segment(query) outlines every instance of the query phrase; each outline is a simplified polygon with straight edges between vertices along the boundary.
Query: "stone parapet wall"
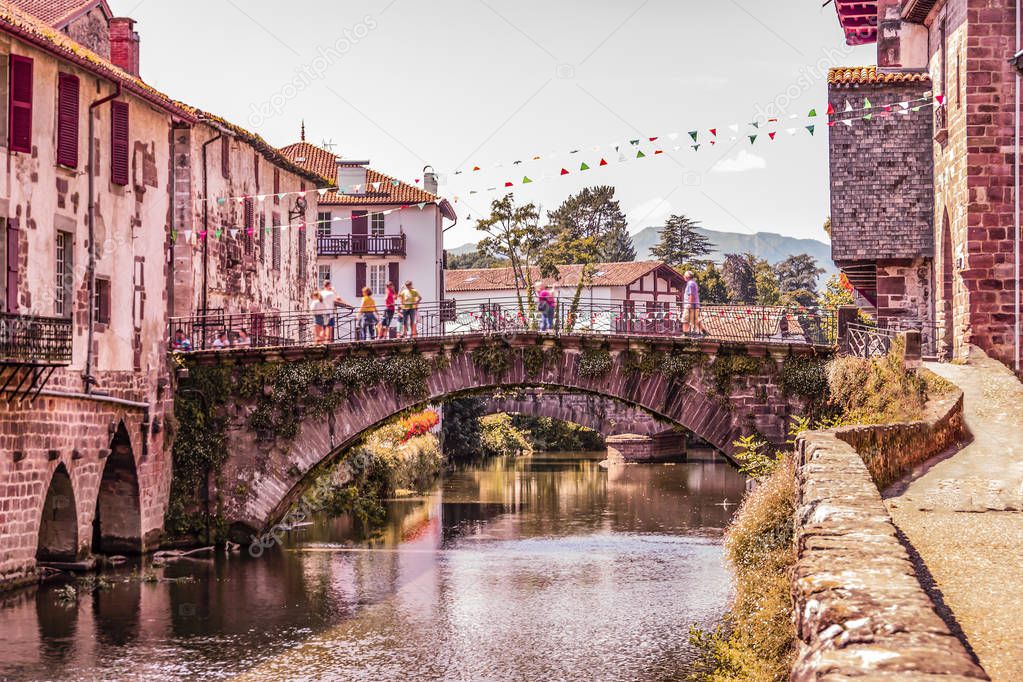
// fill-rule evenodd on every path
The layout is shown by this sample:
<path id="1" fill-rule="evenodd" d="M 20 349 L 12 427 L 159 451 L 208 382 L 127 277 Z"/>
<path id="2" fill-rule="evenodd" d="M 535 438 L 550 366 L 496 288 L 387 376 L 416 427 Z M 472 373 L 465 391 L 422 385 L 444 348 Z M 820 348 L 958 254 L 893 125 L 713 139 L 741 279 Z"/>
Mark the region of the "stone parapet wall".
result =
<path id="1" fill-rule="evenodd" d="M 792 579 L 796 631 L 800 644 L 791 680 L 864 678 L 917 679 L 989 679 L 940 617 L 918 579 L 913 564 L 884 505 L 876 481 L 895 479 L 962 437 L 962 393 L 930 403 L 925 421 L 891 426 L 857 427 L 803 434 L 797 442 L 795 539 L 798 556 Z"/>

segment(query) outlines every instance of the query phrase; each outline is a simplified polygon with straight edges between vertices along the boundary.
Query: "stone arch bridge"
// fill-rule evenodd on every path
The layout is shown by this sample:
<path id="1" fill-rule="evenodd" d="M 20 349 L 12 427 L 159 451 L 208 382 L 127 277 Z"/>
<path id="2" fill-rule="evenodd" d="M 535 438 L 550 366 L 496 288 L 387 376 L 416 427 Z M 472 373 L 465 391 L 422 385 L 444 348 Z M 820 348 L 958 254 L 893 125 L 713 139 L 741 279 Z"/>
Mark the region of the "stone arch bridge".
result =
<path id="1" fill-rule="evenodd" d="M 370 431 L 406 411 L 465 395 L 487 396 L 508 388 L 540 389 L 600 397 L 653 415 L 660 422 L 685 428 L 730 456 L 735 440 L 754 431 L 782 446 L 790 417 L 803 413 L 804 399 L 785 391 L 783 376 L 789 367 L 813 364 L 832 353 L 830 348 L 794 343 L 727 343 L 592 334 L 549 336 L 531 331 L 508 336 L 468 335 L 457 338 L 344 344 L 331 346 L 196 352 L 187 356 L 186 369 L 179 378 L 179 393 L 198 383 L 200 377 L 212 370 L 221 376 L 228 393 L 214 409 L 225 415 L 226 456 L 210 495 L 218 501 L 220 515 L 234 538 L 245 541 L 280 520 L 308 485 L 309 474 L 322 463 L 338 457 Z M 312 368 L 330 375 L 328 390 L 308 379 Z"/>
<path id="2" fill-rule="evenodd" d="M 575 394 L 537 389 L 499 393 L 486 400 L 484 404 L 485 414 L 507 413 L 529 417 L 544 417 L 578 425 L 596 432 L 605 437 L 628 434 L 651 436 L 672 430 L 674 423 L 662 420 L 644 409 L 610 398 L 594 394 Z"/>

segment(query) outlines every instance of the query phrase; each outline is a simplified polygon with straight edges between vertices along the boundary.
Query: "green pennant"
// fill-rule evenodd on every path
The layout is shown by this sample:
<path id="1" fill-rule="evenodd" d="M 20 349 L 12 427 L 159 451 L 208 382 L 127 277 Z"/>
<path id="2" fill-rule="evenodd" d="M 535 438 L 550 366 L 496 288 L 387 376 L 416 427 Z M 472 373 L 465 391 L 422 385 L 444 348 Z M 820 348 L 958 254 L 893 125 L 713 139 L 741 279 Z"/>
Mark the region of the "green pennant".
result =
<path id="1" fill-rule="evenodd" d="M 630 140 L 630 144 L 631 144 L 634 146 L 638 146 L 640 142 L 641 141 L 637 139 L 635 140 Z"/>
<path id="2" fill-rule="evenodd" d="M 912 111 L 915 113 L 920 111 L 922 107 L 921 106 L 917 106 L 912 108 Z"/>
<path id="3" fill-rule="evenodd" d="M 176 230 L 172 230 L 171 235 L 172 242 L 176 242 L 177 240 L 178 234 Z"/>
<path id="4" fill-rule="evenodd" d="M 217 229 L 215 232 L 215 238 L 220 239 L 222 234 L 222 229 Z"/>
<path id="5" fill-rule="evenodd" d="M 696 142 L 698 141 L 698 131 L 690 131 L 689 134 L 693 141 Z"/>
<path id="6" fill-rule="evenodd" d="M 756 135 L 751 135 L 747 137 L 749 137 L 751 145 L 754 144 L 758 136 Z"/>
<path id="7" fill-rule="evenodd" d="M 815 126 L 813 125 L 809 125 L 805 127 L 813 137 L 815 130 Z"/>
<path id="8" fill-rule="evenodd" d="M 523 184 L 528 184 L 534 182 L 527 176 L 523 178 L 522 183 Z"/>
<path id="9" fill-rule="evenodd" d="M 644 158 L 647 156 L 640 150 L 638 153 L 636 158 Z"/>
<path id="10" fill-rule="evenodd" d="M 869 99 L 865 99 L 864 109 L 871 109 L 873 105 L 872 104 Z"/>
<path id="11" fill-rule="evenodd" d="M 808 117 L 817 117 L 817 114 L 816 109 L 811 109 L 808 115 Z"/>
<path id="12" fill-rule="evenodd" d="M 760 123 L 756 121 L 752 122 L 749 124 L 756 129 L 759 129 L 760 125 Z"/>
<path id="13" fill-rule="evenodd" d="M 221 197 L 217 199 L 217 203 L 222 206 L 226 203 L 226 199 Z"/>
<path id="14" fill-rule="evenodd" d="M 701 145 L 699 144 L 694 144 L 693 146 L 692 144 L 692 149 L 695 151 L 699 151 Z"/>
<path id="15" fill-rule="evenodd" d="M 590 167 L 584 162 L 581 164 L 580 171 L 585 171 L 590 169 Z"/>
<path id="16" fill-rule="evenodd" d="M 864 116 L 863 115 L 863 120 L 868 120 L 866 121 L 872 120 L 873 116 L 872 114 L 868 114 Z"/>

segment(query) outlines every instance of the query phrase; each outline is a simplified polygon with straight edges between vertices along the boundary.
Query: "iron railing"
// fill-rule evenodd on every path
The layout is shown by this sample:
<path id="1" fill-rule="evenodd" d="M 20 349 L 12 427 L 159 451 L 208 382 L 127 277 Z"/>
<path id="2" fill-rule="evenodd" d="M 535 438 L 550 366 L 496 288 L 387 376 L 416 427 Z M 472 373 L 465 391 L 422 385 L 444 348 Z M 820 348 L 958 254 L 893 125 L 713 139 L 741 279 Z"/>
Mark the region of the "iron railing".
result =
<path id="1" fill-rule="evenodd" d="M 555 334 L 588 334 L 661 337 L 684 337 L 729 342 L 788 344 L 833 347 L 837 345 L 837 316 L 834 310 L 752 306 L 707 306 L 700 310 L 701 330 L 685 330 L 682 305 L 675 303 L 658 303 L 655 308 L 632 302 L 583 302 L 574 307 L 568 303 L 559 303 L 546 319 L 528 302 L 521 305 L 514 299 L 476 299 L 421 303 L 416 311 L 416 334 L 420 339 L 477 334 L 513 334 L 517 332 L 540 331 Z M 183 352 L 223 348 L 296 346 L 366 341 L 375 337 L 378 328 L 364 323 L 363 316 L 346 306 L 320 320 L 325 324 L 319 328 L 312 312 L 261 312 L 207 315 L 172 319 L 170 329 L 172 349 Z M 398 338 L 402 333 L 402 317 L 399 309 L 383 334 L 384 338 Z M 377 315 L 378 322 L 385 313 L 382 306 Z"/>
<path id="2" fill-rule="evenodd" d="M 893 340 L 899 332 L 880 327 L 875 327 L 854 323 L 848 325 L 847 337 L 846 341 L 850 355 L 862 358 L 882 357 L 890 352 Z"/>
<path id="3" fill-rule="evenodd" d="M 405 235 L 360 235 L 353 234 L 337 236 L 319 236 L 317 241 L 318 245 L 318 254 L 322 256 L 406 256 L 407 240 Z"/>
<path id="4" fill-rule="evenodd" d="M 946 339 L 944 327 L 935 322 L 921 319 L 917 317 L 878 317 L 877 322 L 877 327 L 895 333 L 914 330 L 920 332 L 921 342 L 921 351 L 924 358 L 943 358 L 951 347 L 951 341 Z"/>
<path id="5" fill-rule="evenodd" d="M 72 360 L 72 323 L 71 319 L 25 316 L 7 313 L 0 313 L 0 363 L 5 364 L 43 366 L 61 366 L 70 364 Z"/>

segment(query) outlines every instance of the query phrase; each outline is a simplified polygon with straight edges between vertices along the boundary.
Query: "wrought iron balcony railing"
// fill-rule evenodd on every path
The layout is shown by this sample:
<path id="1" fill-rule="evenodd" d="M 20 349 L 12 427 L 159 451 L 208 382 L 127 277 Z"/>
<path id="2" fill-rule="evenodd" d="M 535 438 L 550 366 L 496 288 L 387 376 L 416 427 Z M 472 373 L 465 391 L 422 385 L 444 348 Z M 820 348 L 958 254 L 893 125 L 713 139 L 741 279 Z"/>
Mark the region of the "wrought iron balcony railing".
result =
<path id="1" fill-rule="evenodd" d="M 43 366 L 59 366 L 70 365 L 72 358 L 72 323 L 70 319 L 26 316 L 0 312 L 0 364 Z"/>
<path id="2" fill-rule="evenodd" d="M 406 256 L 406 235 L 353 235 L 323 236 L 318 237 L 318 254 L 322 256 Z"/>

